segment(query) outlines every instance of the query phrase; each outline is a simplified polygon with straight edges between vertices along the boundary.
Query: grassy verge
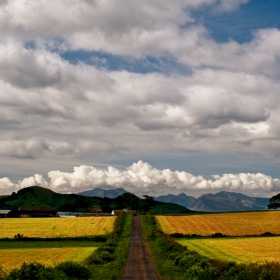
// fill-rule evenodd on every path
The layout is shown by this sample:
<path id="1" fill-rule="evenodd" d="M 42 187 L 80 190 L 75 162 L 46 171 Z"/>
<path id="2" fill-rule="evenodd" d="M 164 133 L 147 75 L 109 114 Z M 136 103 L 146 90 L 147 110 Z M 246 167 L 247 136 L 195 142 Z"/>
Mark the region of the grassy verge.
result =
<path id="1" fill-rule="evenodd" d="M 165 234 L 159 229 L 155 218 L 150 215 L 143 216 L 144 233 L 152 254 L 159 273 L 163 280 L 195 280 L 209 280 L 213 279 L 222 280 L 249 280 L 253 279 L 258 280 L 275 280 L 280 279 L 280 263 L 274 262 L 261 264 L 257 263 L 241 264 L 236 264 L 238 263 L 211 259 L 200 255 L 196 252 L 191 251 L 174 241 L 169 235 Z M 162 256 L 166 256 L 163 259 Z"/>
<path id="2" fill-rule="evenodd" d="M 87 264 L 92 273 L 93 277 L 92 279 L 101 280 L 115 280 L 120 279 L 123 270 L 127 259 L 129 248 L 131 232 L 132 224 L 132 215 L 121 214 L 123 215 L 118 216 L 115 225 L 114 232 L 109 240 L 103 246 L 99 247 L 91 257 L 87 259 Z"/>
<path id="3" fill-rule="evenodd" d="M 143 232 L 146 243 L 147 242 L 153 257 L 154 262 L 157 269 L 158 273 L 163 280 L 185 280 L 184 274 L 182 272 L 179 268 L 173 265 L 173 260 L 165 256 L 163 259 L 163 256 L 166 252 L 163 247 L 163 245 L 165 242 L 165 237 L 161 231 L 157 226 L 156 221 L 153 216 L 147 215 L 143 216 L 142 215 Z M 181 250 L 182 245 L 178 245 L 180 246 L 179 250 Z"/>

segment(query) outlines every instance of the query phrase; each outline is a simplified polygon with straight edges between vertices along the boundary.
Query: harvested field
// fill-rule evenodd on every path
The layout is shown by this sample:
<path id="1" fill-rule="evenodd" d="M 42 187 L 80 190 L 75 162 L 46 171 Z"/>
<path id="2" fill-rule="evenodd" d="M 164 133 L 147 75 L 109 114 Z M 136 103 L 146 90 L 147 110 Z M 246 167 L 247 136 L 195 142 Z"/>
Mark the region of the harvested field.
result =
<path id="1" fill-rule="evenodd" d="M 156 216 L 159 222 L 163 231 L 169 234 L 175 233 L 190 234 L 196 234 L 204 236 L 208 236 L 218 232 L 227 235 L 234 236 L 259 235 L 268 232 L 275 234 L 280 234 L 280 211 L 260 211 L 258 212 L 249 212 L 231 213 L 209 214 L 182 216 Z"/>
<path id="2" fill-rule="evenodd" d="M 112 232 L 113 230 L 114 224 L 116 217 L 80 217 L 71 219 L 67 218 L 26 218 L 0 219 L 0 238 L 13 238 L 15 234 L 20 233 L 24 235 L 24 237 L 38 237 L 42 238 L 65 237 L 91 236 L 96 235 L 100 235 Z"/>
<path id="3" fill-rule="evenodd" d="M 48 265 L 53 265 L 53 264 L 65 261 L 71 261 L 82 262 L 86 260 L 97 248 L 94 242 L 76 242 L 70 241 L 64 242 L 65 241 L 55 242 L 0 242 L 0 260 L 1 266 L 5 269 L 9 269 L 17 267 L 20 267 L 23 262 L 27 263 L 36 261 Z"/>
<path id="4" fill-rule="evenodd" d="M 276 261 L 280 262 L 280 237 L 251 237 L 249 238 L 226 238 L 212 239 L 208 238 L 202 239 L 181 239 L 175 240 L 179 243 L 183 245 L 188 247 L 189 250 L 195 251 L 204 256 L 214 259 L 218 259 L 228 261 L 235 261 L 240 263 L 259 262 L 271 262 Z"/>

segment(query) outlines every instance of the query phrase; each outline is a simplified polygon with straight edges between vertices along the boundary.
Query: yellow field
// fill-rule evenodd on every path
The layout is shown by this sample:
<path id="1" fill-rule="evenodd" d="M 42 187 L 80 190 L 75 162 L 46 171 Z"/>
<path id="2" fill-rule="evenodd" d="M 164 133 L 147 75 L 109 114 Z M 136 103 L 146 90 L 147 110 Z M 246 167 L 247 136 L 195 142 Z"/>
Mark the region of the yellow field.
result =
<path id="1" fill-rule="evenodd" d="M 183 245 L 188 247 L 189 250 L 195 251 L 202 255 L 206 256 L 213 259 L 218 259 L 228 261 L 233 261 L 245 263 L 252 262 L 265 262 L 280 261 L 280 237 L 254 237 L 252 238 L 231 238 L 209 239 L 211 238 L 203 239 L 181 239 L 175 240 L 179 243 Z"/>
<path id="2" fill-rule="evenodd" d="M 280 211 L 263 211 L 261 212 L 228 213 L 220 214 L 207 214 L 201 215 L 179 216 L 156 216 L 159 222 L 163 231 L 169 234 L 175 233 L 192 234 L 198 234 L 204 236 L 208 236 L 217 232 L 227 235 L 235 236 L 254 235 L 259 235 L 265 232 L 270 232 L 274 234 L 280 234 Z"/>
<path id="3" fill-rule="evenodd" d="M 29 248 L 21 249 L 10 249 L 0 250 L 0 263 L 3 268 L 8 269 L 14 268 L 16 267 L 20 267 L 23 262 L 27 263 L 36 261 L 47 265 L 53 265 L 53 264 L 65 261 L 73 261 L 82 262 L 92 254 L 97 248 L 93 247 L 74 247 L 72 248 L 41 248 L 35 249 L 37 248 L 27 249 Z"/>
<path id="4" fill-rule="evenodd" d="M 116 217 L 80 217 L 76 218 L 17 218 L 9 219 L 11 218 L 0 219 L 0 238 L 13 238 L 15 234 L 20 233 L 24 235 L 24 237 L 39 237 L 43 238 L 60 237 L 75 237 L 79 236 L 100 235 L 112 232 L 114 224 Z"/>

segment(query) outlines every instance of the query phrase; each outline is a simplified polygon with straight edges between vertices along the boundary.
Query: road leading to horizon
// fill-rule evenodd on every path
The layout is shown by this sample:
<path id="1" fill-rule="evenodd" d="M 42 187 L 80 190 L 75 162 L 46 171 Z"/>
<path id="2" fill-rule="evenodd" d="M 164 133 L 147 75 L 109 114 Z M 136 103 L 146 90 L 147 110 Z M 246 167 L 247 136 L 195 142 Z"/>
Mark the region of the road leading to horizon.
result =
<path id="1" fill-rule="evenodd" d="M 132 232 L 130 246 L 128 258 L 121 280 L 161 280 L 158 275 L 153 263 L 153 261 L 147 246 L 143 239 L 142 234 L 142 225 L 140 216 L 133 216 Z"/>

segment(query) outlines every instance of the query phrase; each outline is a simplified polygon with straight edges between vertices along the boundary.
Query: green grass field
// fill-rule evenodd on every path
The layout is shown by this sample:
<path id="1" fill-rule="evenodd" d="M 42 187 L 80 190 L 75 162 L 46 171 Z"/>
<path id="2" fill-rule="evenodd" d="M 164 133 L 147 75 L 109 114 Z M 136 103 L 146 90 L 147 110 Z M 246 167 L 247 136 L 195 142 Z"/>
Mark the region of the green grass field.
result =
<path id="1" fill-rule="evenodd" d="M 51 265 L 65 261 L 74 261 L 82 263 L 100 246 L 100 243 L 89 241 L 49 241 L 45 242 L 41 241 L 34 242 L 26 241 L 10 241 L 6 242 L 2 241 L 0 243 L 0 263 L 3 268 L 8 270 L 13 268 L 18 267 L 24 262 L 28 263 L 36 261 L 47 265 Z"/>
<path id="2" fill-rule="evenodd" d="M 114 224 L 116 217 L 79 217 L 77 218 L 10 218 L 0 219 L 0 238 L 13 238 L 15 234 L 20 233 L 24 235 L 24 237 L 38 237 L 42 238 L 65 237 L 72 237 L 87 236 L 100 235 L 110 233 L 113 231 Z"/>
<path id="3" fill-rule="evenodd" d="M 280 262 L 280 237 L 252 237 L 248 238 L 244 237 L 245 238 L 222 238 L 212 239 L 208 238 L 200 239 L 177 239 L 176 241 L 181 244 L 185 246 L 190 250 L 198 252 L 199 254 L 203 255 L 212 259 L 218 259 L 228 261 L 235 261 L 240 263 L 259 262 L 269 262 L 276 261 Z"/>

